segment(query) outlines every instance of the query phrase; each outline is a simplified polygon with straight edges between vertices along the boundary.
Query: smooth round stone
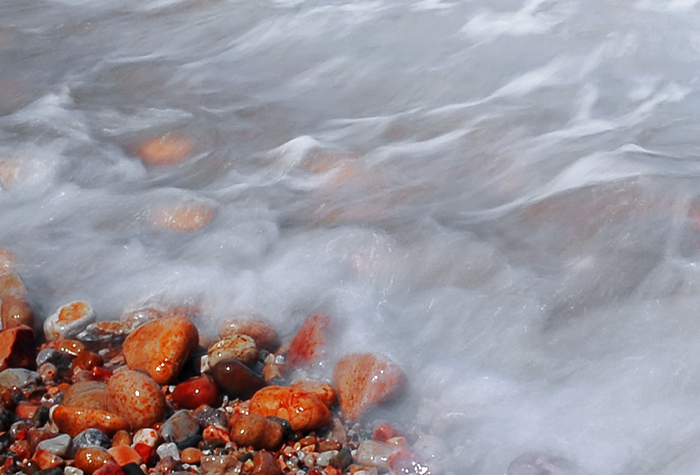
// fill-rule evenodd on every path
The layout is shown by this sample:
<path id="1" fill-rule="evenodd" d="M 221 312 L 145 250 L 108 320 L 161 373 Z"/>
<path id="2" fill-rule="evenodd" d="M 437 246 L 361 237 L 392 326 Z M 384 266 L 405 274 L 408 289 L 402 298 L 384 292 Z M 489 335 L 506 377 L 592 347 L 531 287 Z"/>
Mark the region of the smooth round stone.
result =
<path id="1" fill-rule="evenodd" d="M 257 347 L 263 349 L 270 351 L 274 351 L 278 346 L 278 337 L 276 331 L 265 322 L 257 318 L 232 318 L 224 322 L 219 329 L 219 334 L 220 338 L 228 338 L 234 335 L 246 335 L 253 338 Z"/>
<path id="2" fill-rule="evenodd" d="M 99 469 L 111 461 L 112 461 L 112 457 L 106 450 L 99 447 L 87 447 L 89 448 L 84 448 L 77 451 L 74 458 L 74 466 L 88 474 L 92 474 Z"/>
<path id="3" fill-rule="evenodd" d="M 22 389 L 30 386 L 39 384 L 41 380 L 39 373 L 23 368 L 11 368 L 0 372 L 0 386 L 3 386 L 7 388 L 18 388 Z"/>
<path id="4" fill-rule="evenodd" d="M 59 436 L 39 442 L 36 447 L 37 450 L 44 450 L 60 457 L 65 458 L 71 449 L 72 439 L 68 434 L 61 434 Z"/>
<path id="5" fill-rule="evenodd" d="M 87 370 L 89 371 L 96 367 L 102 366 L 104 362 L 102 357 L 98 354 L 88 351 L 82 351 L 73 361 L 72 367 L 74 370 L 79 369 Z"/>
<path id="6" fill-rule="evenodd" d="M 102 410 L 107 410 L 105 399 L 106 391 L 106 384 L 96 381 L 83 381 L 72 384 L 66 391 L 62 403 L 67 406 L 95 409 Z"/>
<path id="7" fill-rule="evenodd" d="M 234 414 L 229 421 L 231 440 L 236 443 L 239 447 L 246 447 L 251 446 L 256 450 L 266 449 L 267 450 L 278 450 L 282 443 L 284 435 L 284 431 L 281 425 L 257 414 Z"/>
<path id="8" fill-rule="evenodd" d="M 191 354 L 198 347 L 199 337 L 197 329 L 188 318 L 180 316 L 172 316 L 150 322 L 138 328 L 128 336 L 123 345 L 123 354 L 130 368 L 147 371 L 158 384 L 166 384 L 175 379 Z"/>
<path id="9" fill-rule="evenodd" d="M 127 329 L 130 332 L 143 325 L 149 322 L 165 317 L 164 313 L 154 308 L 145 308 L 129 312 L 124 314 L 120 317 L 120 321 Z"/>
<path id="10" fill-rule="evenodd" d="M 148 427 L 163 420 L 166 408 L 165 399 L 159 385 L 149 376 L 138 371 L 126 370 L 112 376 L 106 386 L 105 400 L 108 410 L 121 416 L 128 424 L 132 430 Z"/>
<path id="11" fill-rule="evenodd" d="M 174 442 L 180 449 L 190 446 L 195 445 L 200 438 L 200 428 L 199 423 L 189 410 L 180 410 L 163 423 L 160 429 L 160 436 L 167 442 Z"/>
<path id="12" fill-rule="evenodd" d="M 256 374 L 248 367 L 236 359 L 228 359 L 219 362 L 212 369 L 212 375 L 217 384 L 231 397 L 236 398 L 246 399 L 250 397 L 257 391 L 265 386 L 265 382 L 262 377 Z"/>
<path id="13" fill-rule="evenodd" d="M 73 441 L 73 445 L 76 450 L 91 447 L 100 447 L 108 450 L 111 447 L 112 443 L 109 437 L 103 432 L 94 428 L 89 428 L 76 435 Z"/>
<path id="14" fill-rule="evenodd" d="M 198 448 L 189 447 L 182 450 L 181 455 L 181 462 L 189 464 L 199 464 L 201 460 L 203 454 Z"/>
<path id="15" fill-rule="evenodd" d="M 102 431 L 109 436 L 120 430 L 127 429 L 127 424 L 125 420 L 117 415 L 103 410 L 80 408 L 65 406 L 55 406 L 50 416 L 61 432 L 66 433 L 74 437 L 84 430 L 91 428 L 96 428 Z"/>
<path id="16" fill-rule="evenodd" d="M 258 358 L 258 351 L 256 347 L 255 342 L 252 337 L 245 335 L 233 335 L 233 336 L 219 340 L 210 346 L 208 350 L 208 364 L 212 367 L 221 361 L 227 359 L 236 359 L 247 365 L 254 364 Z"/>
<path id="17" fill-rule="evenodd" d="M 321 428 L 329 424 L 331 420 L 331 413 L 326 405 L 313 395 L 292 387 L 268 386 L 255 393 L 250 402 L 250 413 L 267 417 L 272 416 L 287 420 L 294 431 L 300 431 L 305 432 Z"/>
<path id="18" fill-rule="evenodd" d="M 190 409 L 194 409 L 202 405 L 213 406 L 218 406 L 221 400 L 221 396 L 219 388 L 213 379 L 207 375 L 195 377 L 183 382 L 176 386 L 172 394 L 172 398 L 181 408 Z"/>
<path id="19" fill-rule="evenodd" d="M 47 340 L 56 340 L 74 337 L 87 328 L 89 324 L 95 321 L 96 316 L 92 308 L 88 302 L 82 301 L 75 301 L 63 306 L 45 320 L 43 327 L 45 336 Z"/>
<path id="20" fill-rule="evenodd" d="M 128 335 L 129 329 L 125 324 L 119 321 L 100 321 L 89 324 L 77 337 L 80 341 L 89 342 L 112 343 L 120 341 Z"/>

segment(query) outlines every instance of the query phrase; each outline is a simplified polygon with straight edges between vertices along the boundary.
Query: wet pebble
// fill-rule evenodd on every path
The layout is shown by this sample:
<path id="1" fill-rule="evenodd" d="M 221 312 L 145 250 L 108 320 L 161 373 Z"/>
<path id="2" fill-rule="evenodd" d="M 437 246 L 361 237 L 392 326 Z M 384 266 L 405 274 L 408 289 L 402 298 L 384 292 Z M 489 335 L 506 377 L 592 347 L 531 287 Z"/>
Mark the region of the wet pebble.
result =
<path id="1" fill-rule="evenodd" d="M 174 316 L 157 320 L 144 324 L 129 335 L 123 344 L 123 354 L 130 369 L 146 370 L 158 384 L 165 384 L 171 382 L 179 373 L 187 359 L 198 344 L 199 338 L 197 329 L 187 317 Z"/>
<path id="2" fill-rule="evenodd" d="M 84 330 L 91 323 L 95 321 L 96 316 L 92 308 L 88 302 L 82 301 L 75 301 L 63 306 L 45 320 L 43 327 L 45 336 L 47 340 L 56 340 L 74 337 Z"/>
<path id="3" fill-rule="evenodd" d="M 307 318 L 291 342 L 287 352 L 287 358 L 289 363 L 294 366 L 304 366 L 316 363 L 324 359 L 326 355 L 326 346 L 331 336 L 332 328 L 332 320 L 329 316 L 321 314 L 316 314 Z"/>
<path id="4" fill-rule="evenodd" d="M 74 459 L 74 466 L 87 474 L 92 474 L 99 469 L 111 461 L 112 461 L 112 457 L 105 449 L 98 447 L 88 447 L 76 451 Z"/>
<path id="5" fill-rule="evenodd" d="M 75 407 L 95 409 L 103 410 L 107 410 L 105 398 L 106 394 L 106 386 L 104 383 L 95 381 L 84 381 L 77 382 L 70 386 L 64 394 L 63 405 Z"/>
<path id="6" fill-rule="evenodd" d="M 201 406 L 195 410 L 193 414 L 197 419 L 201 428 L 204 428 L 211 425 L 227 429 L 228 427 L 228 420 L 229 416 L 220 410 L 209 406 Z"/>
<path id="7" fill-rule="evenodd" d="M 283 473 L 278 464 L 274 456 L 270 452 L 264 451 L 258 451 L 253 460 L 253 468 L 250 475 L 280 475 Z"/>
<path id="8" fill-rule="evenodd" d="M 217 384 L 232 398 L 236 398 L 247 399 L 257 391 L 265 386 L 265 381 L 257 374 L 241 362 L 235 359 L 226 359 L 216 364 L 212 369 L 212 375 Z"/>
<path id="9" fill-rule="evenodd" d="M 151 426 L 164 418 L 166 408 L 165 399 L 159 385 L 149 376 L 138 371 L 126 370 L 112 376 L 106 385 L 105 400 L 108 410 L 121 416 L 127 423 L 131 429 L 135 430 Z"/>
<path id="10" fill-rule="evenodd" d="M 344 356 L 338 361 L 334 370 L 334 384 L 338 391 L 339 402 L 343 415 L 352 420 L 356 420 L 373 407 L 398 395 L 403 389 L 405 382 L 405 377 L 400 368 L 383 356 L 367 353 L 361 354 L 357 353 Z"/>
<path id="11" fill-rule="evenodd" d="M 106 449 L 112 446 L 112 442 L 108 436 L 103 432 L 94 428 L 89 428 L 76 435 L 73 440 L 73 445 L 76 450 L 91 447 L 100 447 Z"/>
<path id="12" fill-rule="evenodd" d="M 222 338 L 229 338 L 235 335 L 246 335 L 252 337 L 258 348 L 273 351 L 278 347 L 278 337 L 276 331 L 265 322 L 257 318 L 233 318 L 223 322 L 219 329 L 219 336 Z"/>
<path id="13" fill-rule="evenodd" d="M 62 357 L 62 353 L 55 349 L 51 348 L 45 348 L 38 353 L 36 357 L 36 363 L 37 367 L 45 363 L 51 363 L 58 366 L 60 363 Z"/>
<path id="14" fill-rule="evenodd" d="M 236 359 L 247 365 L 254 364 L 258 358 L 258 350 L 252 337 L 245 335 L 232 335 L 232 336 L 219 340 L 212 344 L 208 350 L 208 364 L 212 367 L 221 361 L 227 359 Z"/>
<path id="15" fill-rule="evenodd" d="M 192 378 L 177 385 L 172 393 L 172 399 L 179 407 L 187 409 L 194 409 L 202 405 L 213 406 L 218 406 L 221 401 L 221 394 L 219 388 L 213 379 L 207 375 L 203 375 Z"/>
<path id="16" fill-rule="evenodd" d="M 254 414 L 247 415 L 243 414 L 233 414 L 229 421 L 231 440 L 240 447 L 246 447 L 251 446 L 255 449 L 278 450 L 283 442 L 284 432 L 282 426 L 260 415 Z"/>
<path id="17" fill-rule="evenodd" d="M 0 372 L 0 386 L 8 388 L 18 388 L 22 389 L 37 385 L 42 381 L 39 373 L 23 368 L 10 368 Z"/>
<path id="18" fill-rule="evenodd" d="M 65 406 L 56 406 L 53 410 L 51 416 L 52 420 L 56 424 L 60 431 L 68 434 L 74 437 L 84 430 L 90 428 L 96 428 L 102 431 L 109 436 L 120 430 L 128 428 L 125 420 L 118 415 L 105 411 L 96 409 L 80 408 Z"/>
<path id="19" fill-rule="evenodd" d="M 180 410 L 163 423 L 160 429 L 160 436 L 167 442 L 174 442 L 178 447 L 183 448 L 195 445 L 200 438 L 200 428 L 197 419 L 187 410 Z"/>
<path id="20" fill-rule="evenodd" d="M 181 462 L 189 464 L 199 464 L 202 458 L 203 454 L 198 448 L 189 447 L 182 450 L 181 455 Z"/>
<path id="21" fill-rule="evenodd" d="M 332 406 L 336 399 L 336 392 L 330 384 L 318 381 L 303 380 L 294 383 L 292 386 L 307 393 L 312 394 L 328 407 Z"/>
<path id="22" fill-rule="evenodd" d="M 143 463 L 141 456 L 131 447 L 127 445 L 116 445 L 116 446 L 109 448 L 108 451 L 117 464 L 121 466 L 127 465 L 133 463 L 139 465 Z"/>
<path id="23" fill-rule="evenodd" d="M 203 456 L 201 460 L 201 472 L 210 475 L 223 475 L 228 472 L 235 473 L 240 471 L 241 463 L 239 460 L 230 454 L 224 455 L 213 455 Z"/>
<path id="24" fill-rule="evenodd" d="M 331 420 L 331 414 L 327 406 L 313 395 L 293 387 L 268 386 L 257 392 L 250 401 L 250 413 L 262 415 L 263 417 L 274 416 L 287 420 L 295 431 L 307 432 L 326 426 Z"/>
<path id="25" fill-rule="evenodd" d="M 76 467 L 71 466 L 65 467 L 63 474 L 64 475 L 84 475 L 84 472 L 80 469 Z M 60 475 L 60 471 L 59 473 L 56 475 Z"/>
<path id="26" fill-rule="evenodd" d="M 0 331 L 0 371 L 10 368 L 26 368 L 35 367 L 36 357 L 36 345 L 33 331 L 29 326 L 21 325 L 13 328 Z"/>
<path id="27" fill-rule="evenodd" d="M 192 153 L 193 147 L 192 143 L 188 138 L 181 136 L 167 134 L 148 139 L 139 146 L 136 153 L 139 158 L 146 164 L 156 166 L 173 164 L 184 160 Z"/>
<path id="28" fill-rule="evenodd" d="M 72 443 L 72 438 L 66 434 L 62 434 L 52 438 L 43 440 L 37 444 L 37 450 L 44 450 L 54 454 L 60 457 L 65 457 L 71 449 Z"/>

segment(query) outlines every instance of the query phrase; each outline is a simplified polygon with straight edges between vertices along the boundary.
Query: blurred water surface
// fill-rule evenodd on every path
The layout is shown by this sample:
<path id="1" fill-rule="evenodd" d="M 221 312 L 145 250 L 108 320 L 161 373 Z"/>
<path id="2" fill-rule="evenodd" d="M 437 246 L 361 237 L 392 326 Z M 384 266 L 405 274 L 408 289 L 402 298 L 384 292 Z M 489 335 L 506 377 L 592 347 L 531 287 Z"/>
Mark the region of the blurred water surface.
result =
<path id="1" fill-rule="evenodd" d="M 19 255 L 20 271 L 39 316 L 77 297 L 92 302 L 101 319 L 117 318 L 123 311 L 154 303 L 188 303 L 202 307 L 199 328 L 212 336 L 221 320 L 239 312 L 259 313 L 288 335 L 312 312 L 325 311 L 341 321 L 342 338 L 331 359 L 351 350 L 381 351 L 402 364 L 411 382 L 403 403 L 378 415 L 415 429 L 436 473 L 503 474 L 518 455 L 534 450 L 570 461 L 579 474 L 700 474 L 700 160 L 700 95 L 700 7 L 697 1 L 505 0 L 224 1 L 220 0 L 3 0 L 0 11 L 0 245 Z M 194 148 L 187 161 L 163 166 L 146 165 L 136 156 L 139 142 L 163 134 L 189 137 Z M 179 203 L 197 203 L 214 210 L 213 219 L 199 231 L 183 232 L 157 228 L 157 209 Z"/>

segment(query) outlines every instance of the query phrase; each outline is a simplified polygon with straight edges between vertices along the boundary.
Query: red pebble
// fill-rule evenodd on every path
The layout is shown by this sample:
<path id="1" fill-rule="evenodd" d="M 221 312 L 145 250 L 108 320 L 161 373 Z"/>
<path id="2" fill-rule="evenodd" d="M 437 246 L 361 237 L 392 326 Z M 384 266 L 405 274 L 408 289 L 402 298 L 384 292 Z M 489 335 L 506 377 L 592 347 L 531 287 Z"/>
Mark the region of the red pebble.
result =
<path id="1" fill-rule="evenodd" d="M 153 454 L 155 453 L 155 447 L 152 446 L 145 443 L 136 443 L 133 448 L 145 463 L 148 464 L 152 461 Z"/>
<path id="2" fill-rule="evenodd" d="M 384 423 L 377 426 L 373 435 L 373 440 L 380 442 L 386 442 L 390 439 L 400 434 L 394 427 L 387 423 Z"/>
<path id="3" fill-rule="evenodd" d="M 36 357 L 36 347 L 33 330 L 24 324 L 10 329 L 0 331 L 0 371 L 10 368 L 34 368 Z"/>
<path id="4" fill-rule="evenodd" d="M 362 416 L 365 412 L 381 402 L 387 401 L 401 392 L 405 384 L 405 377 L 400 368 L 385 358 L 375 354 L 350 354 L 339 360 L 335 367 L 334 376 L 334 383 L 338 390 L 339 401 L 342 413 L 351 420 L 355 420 Z"/>
<path id="5" fill-rule="evenodd" d="M 204 442 L 214 445 L 220 445 L 218 443 L 223 446 L 231 441 L 228 431 L 216 426 L 210 425 L 204 429 L 203 434 L 203 438 Z"/>
<path id="6" fill-rule="evenodd" d="M 224 322 L 219 329 L 219 336 L 222 338 L 228 338 L 234 335 L 247 335 L 254 339 L 256 346 L 273 352 L 278 347 L 277 335 L 274 329 L 261 320 L 253 318 L 249 319 L 238 318 L 234 318 Z"/>
<path id="7" fill-rule="evenodd" d="M 127 445 L 116 445 L 107 450 L 108 452 L 117 463 L 120 467 L 131 463 L 135 463 L 140 466 L 143 462 L 143 460 L 139 453 L 133 448 Z"/>
<path id="8" fill-rule="evenodd" d="M 148 375 L 138 371 L 124 370 L 113 376 L 106 385 L 105 402 L 108 410 L 120 416 L 125 420 L 132 430 L 137 430 L 145 427 L 149 427 L 162 420 L 165 414 L 166 406 L 165 399 L 159 385 Z"/>
<path id="9" fill-rule="evenodd" d="M 57 467 L 63 464 L 64 460 L 60 457 L 52 453 L 42 449 L 36 451 L 32 459 L 42 470 L 46 470 L 52 468 Z"/>
<path id="10" fill-rule="evenodd" d="M 325 355 L 325 347 L 330 335 L 330 328 L 332 321 L 330 317 L 322 314 L 316 314 L 306 319 L 290 344 L 287 352 L 287 356 L 289 363 L 295 366 L 306 366 L 321 361 Z"/>
<path id="11" fill-rule="evenodd" d="M 181 408 L 190 409 L 194 409 L 202 405 L 207 405 L 213 407 L 218 407 L 221 401 L 221 394 L 218 386 L 210 376 L 206 375 L 194 377 L 177 385 L 172 394 L 172 398 Z"/>
<path id="12" fill-rule="evenodd" d="M 282 475 L 282 471 L 275 458 L 271 453 L 263 450 L 256 453 L 256 454 L 253 460 L 253 468 L 250 475 Z"/>
<path id="13" fill-rule="evenodd" d="M 28 459 L 31 455 L 30 447 L 28 441 L 24 440 L 16 440 L 8 449 L 8 451 L 13 453 L 22 459 Z"/>
<path id="14" fill-rule="evenodd" d="M 27 420 L 32 419 L 36 411 L 39 407 L 39 404 L 27 402 L 28 401 L 20 401 L 15 410 L 15 415 L 20 419 Z"/>
<path id="15" fill-rule="evenodd" d="M 131 369 L 143 370 L 149 373 L 158 384 L 166 384 L 175 379 L 193 350 L 197 347 L 199 341 L 198 330 L 187 317 L 173 316 L 149 322 L 139 327 L 126 338 L 123 347 L 123 353 L 127 363 Z"/>
<path id="16" fill-rule="evenodd" d="M 252 398 L 250 402 L 250 413 L 260 415 L 264 417 L 274 416 L 287 420 L 290 424 L 293 430 L 305 432 L 321 428 L 328 424 L 331 420 L 331 413 L 326 405 L 314 395 L 293 387 L 268 386 L 258 391 Z"/>

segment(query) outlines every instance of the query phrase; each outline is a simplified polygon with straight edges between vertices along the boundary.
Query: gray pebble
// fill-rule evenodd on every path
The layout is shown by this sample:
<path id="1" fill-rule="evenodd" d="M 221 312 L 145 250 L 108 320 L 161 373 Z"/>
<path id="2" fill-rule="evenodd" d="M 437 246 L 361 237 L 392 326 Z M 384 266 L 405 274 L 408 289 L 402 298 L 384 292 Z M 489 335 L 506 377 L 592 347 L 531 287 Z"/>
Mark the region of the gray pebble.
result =
<path id="1" fill-rule="evenodd" d="M 16 387 L 22 389 L 34 385 L 38 385 L 41 381 L 39 373 L 22 368 L 11 368 L 0 372 L 0 385 L 9 388 Z"/>
<path id="2" fill-rule="evenodd" d="M 169 456 L 177 461 L 181 460 L 180 459 L 179 451 L 177 445 L 173 442 L 169 442 L 160 445 L 156 450 L 158 455 L 161 460 Z"/>
<path id="3" fill-rule="evenodd" d="M 189 410 L 180 410 L 163 423 L 160 430 L 161 437 L 167 442 L 174 442 L 181 449 L 195 445 L 200 439 L 200 426 L 198 421 Z"/>
<path id="4" fill-rule="evenodd" d="M 90 428 L 83 431 L 76 436 L 73 441 L 73 445 L 76 451 L 82 448 L 91 447 L 101 447 L 105 449 L 109 449 L 112 446 L 110 438 L 106 434 L 99 430 L 94 428 Z"/>
<path id="5" fill-rule="evenodd" d="M 37 450 L 42 449 L 54 454 L 60 457 L 65 458 L 69 452 L 71 447 L 72 439 L 68 434 L 61 434 L 59 436 L 41 441 L 37 446 Z"/>

